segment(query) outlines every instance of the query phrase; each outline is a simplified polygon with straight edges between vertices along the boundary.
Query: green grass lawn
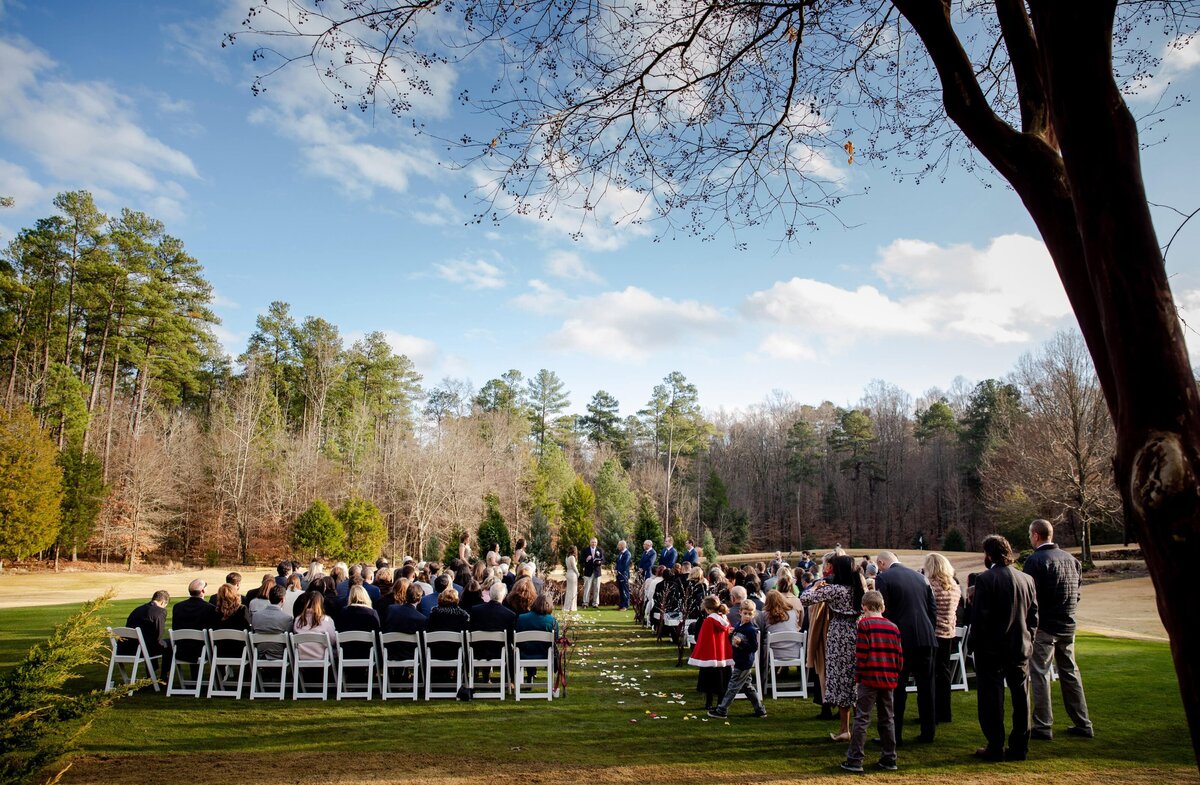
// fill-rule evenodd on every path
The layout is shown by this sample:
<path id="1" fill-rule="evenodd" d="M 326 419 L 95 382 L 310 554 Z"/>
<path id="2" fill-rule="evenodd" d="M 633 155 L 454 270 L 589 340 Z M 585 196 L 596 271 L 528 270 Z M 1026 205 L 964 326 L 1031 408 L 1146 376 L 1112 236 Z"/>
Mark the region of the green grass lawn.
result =
<path id="1" fill-rule="evenodd" d="M 834 777 L 846 746 L 827 740 L 834 723 L 817 719 L 818 707 L 803 699 L 766 700 L 769 718 L 752 719 L 748 702 L 737 701 L 727 722 L 704 718 L 703 698 L 694 691 L 696 669 L 675 666 L 675 649 L 634 626 L 631 614 L 589 610 L 574 627 L 577 648 L 566 699 L 552 702 L 442 701 L 283 701 L 170 698 L 144 690 L 101 717 L 84 737 L 83 752 L 66 781 L 142 781 L 128 766 L 140 762 L 198 783 L 264 781 L 321 782 L 330 766 L 430 767 L 452 763 L 458 771 L 548 771 L 550 767 L 575 767 L 597 781 L 680 781 L 706 775 L 713 781 L 811 776 Z M 1163 644 L 1082 635 L 1077 649 L 1097 738 L 1083 741 L 1063 734 L 1069 721 L 1056 701 L 1058 740 L 1032 744 L 1029 761 L 983 768 L 969 756 L 983 741 L 975 718 L 975 693 L 954 692 L 954 723 L 939 726 L 936 745 L 909 745 L 899 750 L 902 773 L 970 781 L 970 774 L 1055 777 L 1065 774 L 1117 773 L 1117 782 L 1154 769 L 1165 782 L 1195 777 L 1196 770 L 1168 647 Z M 0 668 L 10 667 L 74 609 L 73 605 L 0 611 Z M 113 603 L 109 618 L 122 622 L 136 600 Z M 640 687 L 624 686 L 605 676 L 620 666 L 621 681 L 640 680 Z M 104 672 L 96 666 L 85 677 L 98 685 Z M 915 695 L 909 702 L 910 722 L 916 716 Z M 915 738 L 918 730 L 910 725 L 905 736 Z M 302 775 L 324 765 L 315 778 Z M 685 704 L 668 703 L 681 693 Z"/>

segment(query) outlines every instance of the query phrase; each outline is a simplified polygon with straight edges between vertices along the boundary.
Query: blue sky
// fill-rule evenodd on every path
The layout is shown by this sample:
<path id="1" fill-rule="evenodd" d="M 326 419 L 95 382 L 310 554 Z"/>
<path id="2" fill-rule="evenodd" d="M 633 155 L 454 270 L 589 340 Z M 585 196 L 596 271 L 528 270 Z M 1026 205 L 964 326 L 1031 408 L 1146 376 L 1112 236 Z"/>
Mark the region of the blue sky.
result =
<path id="1" fill-rule="evenodd" d="M 849 190 L 870 192 L 842 203 L 838 213 L 851 229 L 832 221 L 791 247 L 777 244 L 778 226 L 740 235 L 750 249 L 736 251 L 728 234 L 706 244 L 689 238 L 656 243 L 645 233 L 603 224 L 586 226 L 580 242 L 567 236 L 579 219 L 562 212 L 552 222 L 513 218 L 498 226 L 464 225 L 474 210 L 468 175 L 436 166 L 437 151 L 387 114 L 371 119 L 338 110 L 306 73 L 290 73 L 253 98 L 249 44 L 222 50 L 221 32 L 238 29 L 246 2 L 0 2 L 0 193 L 17 197 L 17 206 L 0 213 L 0 243 L 49 210 L 57 191 L 87 187 L 110 213 L 127 206 L 156 215 L 204 266 L 216 290 L 221 342 L 235 356 L 269 301 L 287 300 L 296 316 L 319 315 L 338 325 L 347 338 L 382 329 L 433 385 L 445 375 L 470 379 L 476 387 L 512 367 L 530 375 L 545 366 L 561 375 L 579 412 L 598 388 L 613 392 L 628 415 L 646 403 L 652 386 L 677 369 L 697 385 L 706 409 L 746 407 L 781 389 L 803 403 L 853 404 L 873 378 L 897 384 L 916 397 L 961 375 L 971 382 L 1009 372 L 1017 357 L 1074 320 L 1037 233 L 1015 196 L 999 183 L 984 189 L 975 175 L 951 171 L 945 182 L 897 183 L 881 167 L 830 160 Z M 1194 173 L 1200 170 L 1195 138 L 1200 107 L 1188 104 L 1168 116 L 1166 141 L 1148 148 L 1143 158 L 1150 200 L 1189 212 L 1200 206 Z M 1200 218 L 1183 229 L 1167 259 L 1177 300 L 1200 317 Z M 1133 107 L 1145 111 L 1155 94 L 1200 85 L 1200 41 L 1172 53 Z M 453 89 L 444 101 L 430 101 L 422 108 L 444 122 L 454 120 Z M 1165 243 L 1179 218 L 1161 209 L 1155 214 Z M 468 84 L 471 73 L 453 73 L 445 83 Z"/>

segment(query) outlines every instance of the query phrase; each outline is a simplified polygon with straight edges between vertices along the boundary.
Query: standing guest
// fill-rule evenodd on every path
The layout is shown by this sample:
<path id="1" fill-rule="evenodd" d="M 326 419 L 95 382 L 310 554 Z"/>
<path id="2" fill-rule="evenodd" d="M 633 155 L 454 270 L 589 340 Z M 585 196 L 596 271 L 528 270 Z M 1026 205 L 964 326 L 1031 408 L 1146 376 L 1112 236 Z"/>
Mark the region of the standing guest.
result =
<path id="1" fill-rule="evenodd" d="M 697 690 L 705 696 L 705 709 L 710 710 L 728 688 L 733 657 L 729 634 L 730 626 L 727 617 L 729 609 L 715 597 L 710 595 L 703 601 L 702 610 L 706 614 L 701 624 L 695 645 L 688 660 L 688 664 L 699 668 Z"/>
<path id="2" fill-rule="evenodd" d="M 472 549 L 470 543 L 470 533 L 464 532 L 460 537 L 460 541 L 458 547 L 458 559 L 464 563 L 470 563 L 472 556 Z"/>
<path id="3" fill-rule="evenodd" d="M 564 564 L 565 572 L 565 583 L 563 605 L 563 612 L 572 612 L 577 610 L 578 600 L 578 580 L 579 576 L 578 563 L 578 548 L 574 545 L 570 545 Z"/>
<path id="4" fill-rule="evenodd" d="M 251 620 L 252 632 L 259 634 L 285 634 L 291 631 L 294 621 L 292 615 L 284 611 L 282 605 L 287 591 L 283 586 L 275 585 L 268 590 L 267 605 L 254 611 Z M 265 643 L 258 646 L 260 658 L 267 660 L 279 660 L 283 658 L 286 643 Z"/>
<path id="5" fill-rule="evenodd" d="M 157 590 L 149 602 L 134 609 L 127 618 L 125 626 L 141 630 L 143 639 L 150 657 L 162 657 L 162 664 L 158 674 L 160 678 L 170 670 L 171 647 L 164 641 L 166 620 L 166 608 L 170 601 L 170 594 L 164 590 Z M 118 653 L 131 656 L 137 652 L 137 641 L 123 638 L 118 644 Z"/>
<path id="6" fill-rule="evenodd" d="M 518 538 L 515 544 L 511 562 L 512 565 L 520 565 L 526 558 L 526 540 L 523 538 Z"/>
<path id="7" fill-rule="evenodd" d="M 824 703 L 838 707 L 841 730 L 836 734 L 830 734 L 833 741 L 850 741 L 850 709 L 856 702 L 854 683 L 856 623 L 861 610 L 861 602 L 864 591 L 862 575 L 853 557 L 840 555 L 831 560 L 832 572 L 828 580 L 817 581 L 800 599 L 805 606 L 824 601 L 829 618 L 825 641 L 825 678 L 822 686 Z"/>
<path id="8" fill-rule="evenodd" d="M 758 631 L 753 621 L 757 610 L 755 604 L 749 600 L 744 600 L 739 608 L 740 624 L 731 630 L 731 642 L 733 661 L 733 670 L 726 692 L 716 707 L 708 711 L 708 716 L 716 718 L 725 718 L 729 707 L 740 691 L 751 701 L 754 711 L 754 717 L 765 718 L 767 713 L 761 701 L 751 677 L 754 664 L 758 650 Z"/>
<path id="9" fill-rule="evenodd" d="M 700 560 L 693 540 L 690 538 L 686 540 L 684 553 L 681 561 L 692 566 L 699 566 L 699 562 Z"/>
<path id="10" fill-rule="evenodd" d="M 240 591 L 240 586 L 242 579 L 241 573 L 235 572 L 229 572 L 225 579 L 225 584 L 231 585 L 235 591 Z M 215 605 L 217 600 L 217 594 L 210 595 L 209 602 Z M 239 595 L 242 605 L 249 601 Z"/>
<path id="11" fill-rule="evenodd" d="M 630 604 L 630 591 L 629 587 L 630 569 L 632 558 L 631 554 L 627 547 L 625 540 L 620 540 L 617 545 L 618 552 L 615 564 L 615 575 L 619 593 L 619 599 L 618 610 L 624 611 L 628 609 Z"/>
<path id="12" fill-rule="evenodd" d="M 924 561 L 924 571 L 933 593 L 937 614 L 935 629 L 937 645 L 934 661 L 934 694 L 936 723 L 947 723 L 952 720 L 951 697 L 951 688 L 956 665 L 951 659 L 956 639 L 957 614 L 961 599 L 961 589 L 954 575 L 954 570 L 948 559 L 939 553 L 930 553 Z"/>
<path id="13" fill-rule="evenodd" d="M 971 606 L 971 625 L 967 643 L 973 653 L 977 680 L 978 712 L 980 726 L 988 745 L 976 750 L 975 755 L 987 761 L 1024 760 L 1028 751 L 1030 712 L 1028 693 L 1028 662 L 1033 649 L 1031 636 L 1038 626 L 1038 608 L 1035 582 L 1027 575 L 1012 568 L 1013 554 L 1010 543 L 1001 535 L 991 535 L 983 541 L 985 571 L 976 578 Z M 1004 689 L 1006 682 L 1011 696 L 1013 725 L 1005 751 L 1004 714 Z"/>
<path id="14" fill-rule="evenodd" d="M 678 554 L 673 545 L 673 537 L 669 535 L 664 539 L 664 547 L 659 562 L 668 572 L 673 570 L 678 559 Z"/>
<path id="15" fill-rule="evenodd" d="M 346 605 L 341 611 L 335 623 L 336 631 L 341 632 L 377 632 L 381 627 L 380 620 L 363 585 L 353 585 L 349 590 Z M 367 643 L 351 643 L 341 646 L 343 656 L 350 659 L 362 659 L 368 656 L 373 647 Z"/>
<path id="16" fill-rule="evenodd" d="M 207 583 L 201 579 L 195 579 L 188 584 L 189 598 L 172 607 L 172 630 L 208 630 L 216 619 L 216 611 L 213 605 L 205 600 Z M 204 645 L 203 641 L 181 641 L 177 646 L 178 659 L 183 662 L 194 663 L 198 661 Z"/>
<path id="17" fill-rule="evenodd" d="M 1050 693 L 1052 660 L 1057 667 L 1064 705 L 1073 725 L 1067 729 L 1067 734 L 1092 739 L 1094 732 L 1074 654 L 1076 624 L 1075 615 L 1080 595 L 1082 572 L 1080 561 L 1053 543 L 1053 525 L 1044 519 L 1036 519 L 1029 526 L 1029 537 L 1035 552 L 1024 562 L 1023 571 L 1035 580 L 1039 620 L 1030 662 L 1033 711 L 1032 739 L 1051 740 L 1053 736 L 1053 714 Z"/>
<path id="18" fill-rule="evenodd" d="M 594 537 L 589 540 L 589 545 L 583 553 L 583 569 L 584 585 L 583 606 L 599 608 L 600 589 L 603 569 L 603 552 L 598 546 L 598 540 Z"/>
<path id="19" fill-rule="evenodd" d="M 893 700 L 896 690 L 904 684 L 901 674 L 904 663 L 900 630 L 897 626 L 883 617 L 885 602 L 881 592 L 869 591 L 864 594 L 862 603 L 864 614 L 857 624 L 856 647 L 856 666 L 857 696 L 854 724 L 846 760 L 840 764 L 844 770 L 859 773 L 863 772 L 866 736 L 872 707 L 876 708 L 882 754 L 876 766 L 885 770 L 897 770 L 897 746 L 896 727 L 899 721 L 893 717 Z"/>
<path id="20" fill-rule="evenodd" d="M 331 646 L 336 647 L 337 633 L 334 621 L 324 613 L 324 600 L 319 592 L 311 591 L 303 594 L 297 604 L 297 614 L 293 621 L 292 631 L 296 633 L 325 633 Z M 321 658 L 326 647 L 320 643 L 300 643 L 296 650 L 299 659 L 316 659 Z"/>
<path id="21" fill-rule="evenodd" d="M 936 717 L 933 670 L 937 641 L 934 628 L 937 621 L 937 607 L 931 587 L 924 576 L 902 564 L 897 556 L 889 551 L 883 551 L 875 558 L 879 571 L 875 584 L 883 598 L 886 609 L 885 617 L 899 628 L 903 645 L 904 661 L 894 701 L 897 746 L 903 744 L 903 727 L 907 697 L 907 684 L 911 674 L 917 688 L 917 702 L 921 725 L 921 732 L 917 739 L 917 743 L 932 743 L 935 737 Z"/>
<path id="22" fill-rule="evenodd" d="M 639 570 L 641 571 L 643 580 L 648 580 L 654 572 L 656 558 L 656 554 L 653 548 L 653 541 L 648 539 L 643 542 L 643 553 L 639 560 Z"/>

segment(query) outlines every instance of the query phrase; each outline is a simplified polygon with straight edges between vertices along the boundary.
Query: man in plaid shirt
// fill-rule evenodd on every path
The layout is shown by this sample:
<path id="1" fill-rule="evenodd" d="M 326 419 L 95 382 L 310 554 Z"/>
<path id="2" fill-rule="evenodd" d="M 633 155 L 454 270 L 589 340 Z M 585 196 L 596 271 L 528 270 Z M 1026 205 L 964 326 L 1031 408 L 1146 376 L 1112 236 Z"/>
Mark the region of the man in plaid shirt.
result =
<path id="1" fill-rule="evenodd" d="M 903 665 L 902 647 L 899 629 L 891 622 L 883 618 L 884 604 L 882 595 L 876 591 L 865 592 L 862 601 L 864 614 L 857 626 L 856 661 L 857 701 L 847 758 L 840 766 L 845 770 L 858 773 L 863 772 L 864 750 L 872 706 L 877 708 L 879 737 L 882 745 L 882 754 L 877 764 L 880 769 L 897 770 L 897 761 L 893 706 L 893 692 L 896 688 Z"/>

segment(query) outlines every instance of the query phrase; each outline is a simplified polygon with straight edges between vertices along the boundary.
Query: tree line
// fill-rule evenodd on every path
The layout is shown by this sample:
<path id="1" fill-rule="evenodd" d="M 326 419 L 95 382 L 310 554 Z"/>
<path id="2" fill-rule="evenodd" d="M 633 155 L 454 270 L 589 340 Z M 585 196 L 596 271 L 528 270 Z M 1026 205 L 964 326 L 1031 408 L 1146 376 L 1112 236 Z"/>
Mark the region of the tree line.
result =
<path id="1" fill-rule="evenodd" d="M 237 359 L 224 356 L 213 336 L 212 290 L 199 263 L 156 219 L 132 210 L 105 217 L 86 191 L 59 194 L 55 213 L 20 231 L 0 256 L 0 372 L 4 381 L 6 501 L 0 502 L 2 558 L 91 556 L 128 564 L 155 553 L 209 561 L 251 561 L 297 550 L 334 555 L 370 550 L 438 557 L 453 552 L 462 533 L 494 540 L 528 538 L 530 552 L 550 563 L 596 534 L 612 555 L 617 539 L 693 538 L 710 553 L 805 547 L 836 540 L 848 545 L 970 547 L 993 530 L 1020 532 L 1033 516 L 1049 517 L 1076 543 L 1119 535 L 1121 507 L 1111 479 L 1112 425 L 1082 340 L 1064 331 L 1021 360 L 1008 377 L 929 391 L 916 400 L 896 386 L 874 381 L 853 407 L 801 404 L 778 390 L 744 411 L 704 410 L 697 387 L 677 370 L 666 375 L 635 414 L 621 416 L 621 402 L 604 390 L 595 391 L 580 412 L 556 372 L 508 370 L 477 388 L 461 378 L 429 383 L 376 331 L 348 345 L 337 326 L 318 316 L 297 317 L 286 302 L 272 302 Z"/>

